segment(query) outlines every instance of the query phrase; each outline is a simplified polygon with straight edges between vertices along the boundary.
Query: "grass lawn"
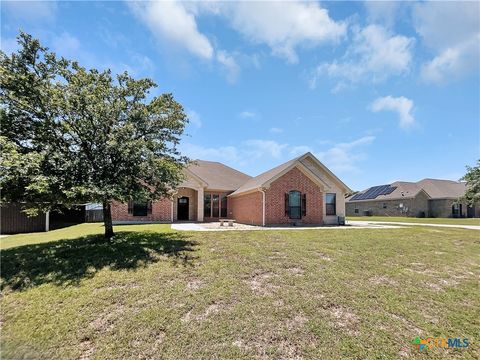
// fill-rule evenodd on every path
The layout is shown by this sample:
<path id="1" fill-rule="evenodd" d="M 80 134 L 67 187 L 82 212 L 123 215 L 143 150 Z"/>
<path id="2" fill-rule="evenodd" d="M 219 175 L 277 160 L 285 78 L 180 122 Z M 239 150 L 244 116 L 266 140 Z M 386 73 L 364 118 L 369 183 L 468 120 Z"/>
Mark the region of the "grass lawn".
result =
<path id="1" fill-rule="evenodd" d="M 342 229 L 223 232 L 172 232 L 162 225 L 116 226 L 117 236 L 107 244 L 98 235 L 102 226 L 88 224 L 41 234 L 18 235 L 0 239 L 5 248 L 1 251 L 1 343 L 2 359 L 302 359 L 341 359 L 454 358 L 479 359 L 480 309 L 479 290 L 480 262 L 480 240 L 478 231 L 460 229 L 419 227 L 396 229 Z M 415 336 L 468 337 L 471 345 L 468 349 L 450 350 L 431 349 L 420 352 L 410 344 Z"/>
<path id="2" fill-rule="evenodd" d="M 480 218 L 426 218 L 404 217 L 393 217 L 371 216 L 349 216 L 346 220 L 356 221 L 371 221 L 394 222 L 405 222 L 416 223 L 439 224 L 462 225 L 480 225 Z"/>

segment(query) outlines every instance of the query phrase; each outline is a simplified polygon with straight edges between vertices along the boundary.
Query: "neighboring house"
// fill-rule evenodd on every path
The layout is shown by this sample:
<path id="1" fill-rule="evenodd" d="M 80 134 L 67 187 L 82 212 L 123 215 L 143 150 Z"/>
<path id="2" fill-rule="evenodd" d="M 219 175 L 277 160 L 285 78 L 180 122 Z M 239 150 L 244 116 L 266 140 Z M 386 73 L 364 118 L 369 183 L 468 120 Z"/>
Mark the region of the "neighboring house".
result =
<path id="1" fill-rule="evenodd" d="M 465 194 L 466 186 L 466 182 L 458 182 L 449 180 L 429 179 L 424 179 L 417 182 L 406 182 L 398 181 L 387 185 L 375 186 L 350 196 L 346 201 L 346 210 L 347 216 L 362 216 L 366 215 L 387 216 L 444 217 L 476 217 L 480 216 L 480 207 L 478 203 L 476 206 L 469 206 L 465 203 L 457 202 L 457 200 Z"/>
<path id="2" fill-rule="evenodd" d="M 338 224 L 338 216 L 345 216 L 345 195 L 352 191 L 318 160 L 310 153 L 306 153 L 253 178 L 239 171 L 217 162 L 197 160 L 185 169 L 186 180 L 177 188 L 173 199 L 165 198 L 155 202 L 135 201 L 124 204 L 116 202 L 112 206 L 112 218 L 115 223 L 139 222 L 212 221 L 222 218 L 233 219 L 240 223 L 259 225 L 302 224 Z"/>

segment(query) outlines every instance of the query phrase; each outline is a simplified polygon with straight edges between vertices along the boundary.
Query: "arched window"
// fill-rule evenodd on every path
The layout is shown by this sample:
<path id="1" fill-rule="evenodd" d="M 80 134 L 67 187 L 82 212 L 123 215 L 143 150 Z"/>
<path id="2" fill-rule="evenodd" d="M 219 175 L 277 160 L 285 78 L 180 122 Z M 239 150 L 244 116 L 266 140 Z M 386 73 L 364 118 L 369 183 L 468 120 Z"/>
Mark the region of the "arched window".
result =
<path id="1" fill-rule="evenodd" d="M 301 219 L 302 212 L 301 209 L 301 204 L 302 200 L 301 196 L 301 192 L 297 191 L 290 191 L 288 194 L 288 213 L 290 218 L 293 219 Z"/>

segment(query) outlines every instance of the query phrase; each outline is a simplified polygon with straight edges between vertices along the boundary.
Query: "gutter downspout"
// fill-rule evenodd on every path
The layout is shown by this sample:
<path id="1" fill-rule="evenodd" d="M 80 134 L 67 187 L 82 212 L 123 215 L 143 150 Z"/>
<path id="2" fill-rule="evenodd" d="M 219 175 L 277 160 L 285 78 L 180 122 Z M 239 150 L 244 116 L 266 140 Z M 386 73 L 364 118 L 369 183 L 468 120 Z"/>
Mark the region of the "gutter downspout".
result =
<path id="1" fill-rule="evenodd" d="M 262 199 L 263 204 L 262 211 L 262 226 L 265 227 L 265 221 L 266 203 L 266 195 L 265 190 L 261 188 L 260 190 L 262 193 L 263 194 Z"/>

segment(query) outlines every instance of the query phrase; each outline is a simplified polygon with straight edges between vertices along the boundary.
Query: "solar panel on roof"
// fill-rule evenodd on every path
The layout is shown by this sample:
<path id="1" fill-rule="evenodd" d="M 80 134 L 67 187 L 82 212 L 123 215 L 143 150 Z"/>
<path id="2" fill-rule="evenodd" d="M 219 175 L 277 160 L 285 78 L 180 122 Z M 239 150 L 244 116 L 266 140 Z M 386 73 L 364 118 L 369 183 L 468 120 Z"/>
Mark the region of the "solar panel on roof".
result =
<path id="1" fill-rule="evenodd" d="M 354 195 L 351 199 L 352 200 L 359 200 L 376 199 L 378 196 L 383 195 L 387 195 L 393 192 L 396 188 L 396 187 L 388 185 L 382 185 L 380 186 L 375 186 L 368 189 L 368 190 L 363 193 Z"/>

